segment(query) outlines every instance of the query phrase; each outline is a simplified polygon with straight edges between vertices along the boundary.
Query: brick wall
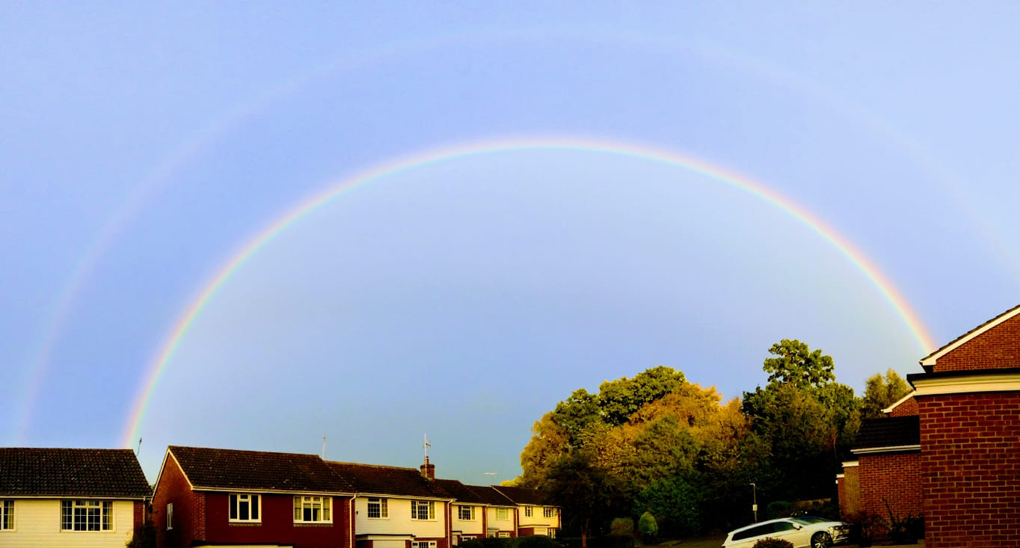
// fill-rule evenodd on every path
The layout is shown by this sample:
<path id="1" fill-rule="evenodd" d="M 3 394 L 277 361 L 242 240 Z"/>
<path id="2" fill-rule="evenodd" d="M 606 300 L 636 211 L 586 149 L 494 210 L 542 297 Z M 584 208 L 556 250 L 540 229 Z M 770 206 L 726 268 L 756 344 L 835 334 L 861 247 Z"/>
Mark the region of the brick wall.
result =
<path id="1" fill-rule="evenodd" d="M 191 546 L 192 539 L 203 538 L 196 536 L 196 527 L 200 525 L 204 509 L 196 507 L 196 502 L 186 478 L 173 458 L 168 457 L 160 474 L 159 482 L 153 497 L 152 512 L 152 519 L 156 528 L 157 548 L 182 548 Z M 174 511 L 172 529 L 167 531 L 166 507 L 168 503 L 173 503 Z"/>
<path id="2" fill-rule="evenodd" d="M 910 516 L 920 516 L 923 512 L 921 461 L 921 453 L 915 451 L 895 453 L 858 455 L 858 470 L 860 486 L 860 510 L 881 516 L 888 520 L 890 509 L 895 517 L 900 519 Z M 886 500 L 890 505 L 886 508 Z"/>
<path id="3" fill-rule="evenodd" d="M 845 516 L 860 511 L 860 486 L 858 470 L 859 466 L 844 467 L 844 476 L 839 482 L 838 492 L 841 513 Z"/>
<path id="4" fill-rule="evenodd" d="M 1020 367 L 1020 315 L 1016 315 L 971 340 L 937 360 L 933 372 L 958 371 L 965 371 L 1013 368 Z"/>
<path id="5" fill-rule="evenodd" d="M 890 412 L 888 416 L 893 417 L 914 416 L 918 415 L 918 408 L 916 398 L 910 398 L 899 405 Z"/>
<path id="6" fill-rule="evenodd" d="M 921 421 L 921 456 L 927 548 L 970 548 L 1020 546 L 1020 420 L 1020 393 L 1014 392 L 928 396 L 918 398 Z"/>

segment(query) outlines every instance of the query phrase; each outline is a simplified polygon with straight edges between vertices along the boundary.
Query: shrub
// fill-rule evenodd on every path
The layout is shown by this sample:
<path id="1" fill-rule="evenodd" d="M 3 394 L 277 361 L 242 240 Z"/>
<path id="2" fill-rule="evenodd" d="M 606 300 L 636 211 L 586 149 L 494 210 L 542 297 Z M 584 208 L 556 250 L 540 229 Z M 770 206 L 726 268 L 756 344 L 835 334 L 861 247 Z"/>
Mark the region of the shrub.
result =
<path id="1" fill-rule="evenodd" d="M 151 521 L 147 521 L 140 527 L 136 528 L 131 539 L 126 545 L 127 548 L 156 548 L 156 529 L 154 525 Z"/>
<path id="2" fill-rule="evenodd" d="M 556 548 L 556 542 L 550 537 L 542 535 L 531 535 L 531 536 L 517 537 L 514 548 Z"/>
<path id="3" fill-rule="evenodd" d="M 771 538 L 764 538 L 755 543 L 752 548 L 794 548 L 794 545 L 789 541 L 781 539 Z"/>
<path id="4" fill-rule="evenodd" d="M 617 536 L 633 537 L 635 530 L 634 520 L 630 518 L 614 518 L 610 527 L 610 535 Z"/>
<path id="5" fill-rule="evenodd" d="M 651 513 L 646 511 L 639 517 L 638 528 L 641 534 L 643 542 L 648 543 L 652 542 L 658 534 L 658 526 L 655 518 Z"/>
<path id="6" fill-rule="evenodd" d="M 792 503 L 785 501 L 773 501 L 767 505 L 767 509 L 766 512 L 768 519 L 773 519 L 790 516 Z"/>
<path id="7" fill-rule="evenodd" d="M 864 511 L 844 515 L 843 521 L 851 526 L 850 537 L 849 542 L 858 544 L 861 546 L 870 546 L 876 537 L 878 537 L 885 533 L 887 527 L 884 520 L 881 516 Z"/>
<path id="8" fill-rule="evenodd" d="M 888 500 L 882 498 L 889 514 L 889 528 L 888 532 L 891 540 L 898 544 L 916 544 L 920 538 L 923 538 L 924 534 L 923 518 L 910 515 L 904 518 L 894 515 Z"/>
<path id="9" fill-rule="evenodd" d="M 487 538 L 473 539 L 461 542 L 461 548 L 513 548 L 513 544 L 514 539 L 507 538 L 485 537 Z"/>

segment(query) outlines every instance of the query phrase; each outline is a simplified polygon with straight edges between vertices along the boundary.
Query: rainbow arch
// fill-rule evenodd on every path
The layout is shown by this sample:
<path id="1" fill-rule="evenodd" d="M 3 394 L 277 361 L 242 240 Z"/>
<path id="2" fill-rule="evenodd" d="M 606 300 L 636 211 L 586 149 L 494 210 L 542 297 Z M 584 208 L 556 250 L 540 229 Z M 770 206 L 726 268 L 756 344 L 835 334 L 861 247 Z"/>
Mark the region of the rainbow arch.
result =
<path id="1" fill-rule="evenodd" d="M 540 137 L 500 139 L 434 148 L 400 157 L 383 163 L 335 183 L 306 199 L 259 231 L 232 255 L 204 285 L 198 294 L 182 312 L 151 362 L 125 425 L 122 443 L 124 447 L 131 447 L 138 436 L 152 395 L 175 352 L 192 324 L 221 287 L 260 249 L 302 218 L 349 191 L 426 165 L 448 162 L 467 157 L 518 151 L 541 150 L 589 152 L 630 157 L 681 167 L 756 197 L 788 214 L 816 233 L 846 257 L 856 269 L 865 275 L 902 319 L 924 353 L 936 348 L 933 337 L 901 293 L 875 264 L 845 237 L 806 209 L 780 193 L 747 176 L 700 159 L 662 148 L 619 141 L 572 137 L 544 136 Z"/>

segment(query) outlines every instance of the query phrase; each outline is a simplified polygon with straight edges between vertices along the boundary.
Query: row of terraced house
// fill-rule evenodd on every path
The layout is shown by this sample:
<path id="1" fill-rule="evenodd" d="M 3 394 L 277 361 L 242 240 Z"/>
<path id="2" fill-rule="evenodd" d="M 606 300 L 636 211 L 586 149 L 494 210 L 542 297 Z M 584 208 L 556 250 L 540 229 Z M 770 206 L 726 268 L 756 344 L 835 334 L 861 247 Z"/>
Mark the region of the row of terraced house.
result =
<path id="1" fill-rule="evenodd" d="M 546 502 L 539 491 L 514 487 L 469 485 L 453 480 L 435 478 L 435 466 L 426 458 L 420 469 L 327 461 L 315 455 L 171 446 L 167 450 L 154 488 L 149 485 L 132 450 L 101 449 L 0 448 L 0 547 L 123 547 L 146 521 L 154 522 L 159 548 L 232 546 L 254 548 L 450 548 L 473 538 L 536 535 L 555 536 L 562 526 L 559 508 Z"/>

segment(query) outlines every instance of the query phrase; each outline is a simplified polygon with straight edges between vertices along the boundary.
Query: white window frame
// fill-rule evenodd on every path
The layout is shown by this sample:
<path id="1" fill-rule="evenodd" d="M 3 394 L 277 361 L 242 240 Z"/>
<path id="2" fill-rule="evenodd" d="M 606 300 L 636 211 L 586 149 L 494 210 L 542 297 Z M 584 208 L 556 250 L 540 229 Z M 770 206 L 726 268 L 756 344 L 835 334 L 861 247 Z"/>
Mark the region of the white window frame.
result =
<path id="1" fill-rule="evenodd" d="M 411 541 L 411 548 L 437 548 L 437 541 Z"/>
<path id="2" fill-rule="evenodd" d="M 386 498 L 368 498 L 366 515 L 368 519 L 388 519 L 388 503 Z M 373 505 L 374 504 L 378 505 L 377 512 L 380 515 L 376 516 L 372 516 Z"/>
<path id="3" fill-rule="evenodd" d="M 113 516 L 112 501 L 94 500 L 61 500 L 61 513 L 60 528 L 62 532 L 106 532 L 113 531 Z M 92 520 L 90 514 L 95 514 L 96 520 Z"/>
<path id="4" fill-rule="evenodd" d="M 543 513 L 544 517 L 549 518 L 556 517 L 556 509 L 551 507 L 547 507 L 543 508 Z"/>
<path id="5" fill-rule="evenodd" d="M 411 500 L 411 520 L 420 521 L 431 521 L 435 520 L 435 501 L 429 501 Z M 421 508 L 424 507 L 427 517 L 421 517 Z"/>
<path id="6" fill-rule="evenodd" d="M 496 520 L 505 521 L 509 520 L 509 508 L 496 508 L 495 511 Z"/>
<path id="7" fill-rule="evenodd" d="M 327 496 L 308 496 L 298 495 L 294 497 L 294 523 L 306 523 L 313 524 L 332 523 L 332 510 L 331 497 Z M 313 514 L 318 511 L 318 519 L 305 519 L 305 511 L 308 510 Z"/>
<path id="8" fill-rule="evenodd" d="M 14 500 L 6 500 L 0 499 L 0 531 L 15 531 L 15 517 Z"/>
<path id="9" fill-rule="evenodd" d="M 473 506 L 465 505 L 458 505 L 458 519 L 462 521 L 475 521 L 475 512 Z M 468 517 L 465 518 L 463 513 L 466 509 Z"/>
<path id="10" fill-rule="evenodd" d="M 166 530 L 169 531 L 173 529 L 172 521 L 173 515 L 173 502 L 166 504 Z"/>
<path id="11" fill-rule="evenodd" d="M 231 523 L 261 523 L 262 512 L 261 511 L 261 496 L 257 494 L 245 493 L 230 493 L 228 497 L 228 521 Z M 242 502 L 248 502 L 248 518 L 241 518 L 241 506 Z"/>
<path id="12" fill-rule="evenodd" d="M 504 531 L 498 531 L 497 534 L 497 538 L 511 538 L 511 536 L 510 532 Z"/>

